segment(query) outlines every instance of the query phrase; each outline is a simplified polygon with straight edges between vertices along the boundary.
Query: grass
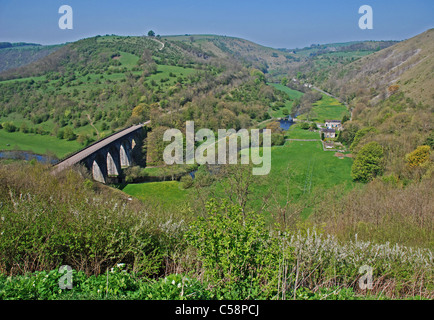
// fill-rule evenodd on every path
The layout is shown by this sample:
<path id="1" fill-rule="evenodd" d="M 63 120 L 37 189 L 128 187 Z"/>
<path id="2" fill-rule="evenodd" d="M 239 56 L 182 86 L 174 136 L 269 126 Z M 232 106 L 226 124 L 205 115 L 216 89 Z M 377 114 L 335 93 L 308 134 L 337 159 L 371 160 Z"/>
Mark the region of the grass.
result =
<path id="1" fill-rule="evenodd" d="M 341 120 L 345 114 L 349 116 L 349 113 L 347 107 L 334 98 L 326 95 L 322 93 L 322 99 L 314 103 L 312 109 L 316 115 L 310 120 L 322 123 L 326 120 L 331 119 Z M 304 113 L 296 118 L 303 120 L 306 119 L 306 115 Z"/>
<path id="2" fill-rule="evenodd" d="M 296 123 L 291 126 L 285 133 L 285 138 L 290 139 L 320 139 L 320 135 L 319 132 L 317 132 L 301 129 L 300 124 Z"/>
<path id="3" fill-rule="evenodd" d="M 254 177 L 251 196 L 250 209 L 259 211 L 264 203 L 264 197 L 270 199 L 273 192 L 281 205 L 286 204 L 286 186 L 288 181 L 290 186 L 290 201 L 296 203 L 305 202 L 309 203 L 301 215 L 308 216 L 315 204 L 315 198 L 316 192 L 321 192 L 338 185 L 348 189 L 354 186 L 350 176 L 352 159 L 348 158 L 340 159 L 334 156 L 334 152 L 324 152 L 319 141 L 309 142 L 287 141 L 285 145 L 271 148 L 271 172 L 267 175 Z M 171 207 L 175 208 L 180 205 L 187 205 L 190 198 L 195 196 L 195 188 L 182 190 L 179 182 L 175 181 L 150 183 L 130 184 L 123 188 L 123 191 L 145 202 L 154 202 L 166 207 Z M 209 187 L 214 194 L 221 197 L 227 197 L 226 180 L 224 179 Z M 288 177 L 288 168 L 292 176 Z"/>
<path id="4" fill-rule="evenodd" d="M 292 110 L 293 102 L 294 100 L 299 99 L 304 95 L 304 93 L 296 90 L 291 89 L 281 84 L 271 83 L 268 84 L 270 85 L 276 89 L 286 93 L 289 99 L 285 101 L 285 106 L 276 110 L 272 110 L 271 108 L 269 114 L 270 112 L 271 117 L 276 118 L 282 118 L 288 116 L 283 113 L 285 109 L 289 112 L 287 113 L 290 114 Z"/>
<path id="5" fill-rule="evenodd" d="M 178 209 L 182 206 L 188 203 L 188 199 L 193 196 L 192 192 L 189 188 L 185 190 L 181 188 L 181 183 L 177 181 L 164 181 L 162 182 L 154 182 L 134 184 L 129 184 L 124 187 L 122 191 L 132 196 L 133 196 L 146 203 L 155 203 L 157 207 L 159 205 L 165 208 L 176 208 Z"/>
<path id="6" fill-rule="evenodd" d="M 119 59 L 122 65 L 122 66 L 129 67 L 134 67 L 137 63 L 139 59 L 139 57 L 133 54 L 132 54 L 125 52 L 120 52 L 120 59 Z"/>
<path id="7" fill-rule="evenodd" d="M 158 83 L 163 79 L 169 79 L 169 81 L 163 83 L 166 85 L 173 85 L 177 82 L 176 78 L 178 76 L 182 76 L 184 77 L 189 75 L 197 71 L 196 69 L 190 68 L 185 68 L 176 66 L 162 65 L 158 65 L 157 68 L 157 73 L 152 75 L 147 78 L 148 83 L 149 82 L 153 80 Z M 176 77 L 170 77 L 170 73 L 172 73 L 176 76 Z"/>
<path id="8" fill-rule="evenodd" d="M 61 140 L 55 137 L 47 135 L 27 134 L 20 132 L 15 132 L 11 133 L 4 130 L 0 130 L 0 150 L 16 150 L 31 151 L 37 154 L 45 154 L 49 151 L 54 153 L 58 157 L 60 158 L 72 152 L 83 147 L 76 141 L 71 141 Z"/>
<path id="9" fill-rule="evenodd" d="M 307 202 L 307 207 L 303 212 L 303 216 L 307 216 L 313 208 L 316 192 L 321 192 L 337 185 L 341 185 L 346 188 L 352 187 L 353 183 L 350 176 L 352 161 L 350 158 L 339 159 L 331 152 L 323 152 L 321 142 L 317 141 L 311 142 L 287 141 L 284 146 L 271 147 L 271 172 L 266 176 L 256 176 L 256 183 L 253 188 L 252 193 L 252 208 L 257 210 L 264 204 L 264 198 L 270 199 L 272 192 L 282 206 L 286 203 L 287 186 L 289 183 L 290 197 L 289 201 L 296 202 Z"/>
<path id="10" fill-rule="evenodd" d="M 147 167 L 143 169 L 143 173 L 147 176 L 157 177 L 161 177 L 171 175 L 184 174 L 188 173 L 197 169 L 197 165 L 178 164 L 174 164 L 174 165 L 163 167 Z"/>
<path id="11" fill-rule="evenodd" d="M 291 89 L 281 84 L 273 83 L 268 84 L 272 86 L 274 86 L 273 87 L 286 93 L 291 100 L 293 100 L 300 99 L 304 94 L 305 93 L 295 90 Z"/>

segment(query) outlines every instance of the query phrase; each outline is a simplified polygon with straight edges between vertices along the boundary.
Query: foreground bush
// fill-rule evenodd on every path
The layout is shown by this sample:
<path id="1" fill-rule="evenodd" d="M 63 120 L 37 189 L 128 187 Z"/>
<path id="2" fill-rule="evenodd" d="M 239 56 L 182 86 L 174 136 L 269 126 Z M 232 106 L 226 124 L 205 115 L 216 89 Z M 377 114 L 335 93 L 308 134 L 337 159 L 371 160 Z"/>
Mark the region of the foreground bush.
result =
<path id="1" fill-rule="evenodd" d="M 7 274 L 23 274 L 29 272 L 55 269 L 62 265 L 70 265 L 73 269 L 82 271 L 89 275 L 97 275 L 119 263 L 126 263 L 133 272 L 150 275 L 157 273 L 163 266 L 163 258 L 176 240 L 179 224 L 174 223 L 175 230 L 166 231 L 167 227 L 160 222 L 157 214 L 151 216 L 142 208 L 137 210 L 118 197 L 114 198 L 112 193 L 95 192 L 92 181 L 83 179 L 77 172 L 69 171 L 63 179 L 54 177 L 42 167 L 36 166 L 17 167 L 12 166 L 0 169 L 0 178 L 3 182 L 0 186 L 0 272 Z"/>
<path id="2" fill-rule="evenodd" d="M 201 265 L 199 273 L 204 274 L 204 279 L 211 285 L 214 298 L 222 299 L 298 299 L 299 291 L 308 292 L 307 298 L 325 290 L 333 296 L 346 287 L 359 295 L 380 295 L 392 298 L 398 298 L 420 296 L 427 298 L 434 298 L 434 257 L 432 251 L 425 249 L 416 249 L 387 243 L 377 244 L 366 241 L 353 240 L 341 242 L 331 235 L 324 235 L 313 230 L 282 233 L 266 229 L 263 216 L 257 214 L 243 212 L 239 206 L 218 203 L 211 201 L 208 205 L 208 216 L 195 222 L 187 233 L 188 243 L 197 249 L 197 255 Z M 358 283 L 366 274 L 366 268 L 372 270 L 372 287 L 367 291 Z"/>
<path id="3" fill-rule="evenodd" d="M 173 274 L 157 280 L 146 278 L 138 278 L 137 275 L 122 271 L 122 266 L 113 268 L 109 271 L 98 276 L 87 276 L 81 271 L 73 271 L 72 276 L 72 289 L 60 289 L 59 282 L 62 276 L 57 270 L 30 273 L 13 277 L 0 276 L 0 300 L 33 300 L 98 299 L 158 300 L 188 300 L 205 299 L 209 297 L 209 294 L 200 282 L 190 277 L 180 274 Z"/>

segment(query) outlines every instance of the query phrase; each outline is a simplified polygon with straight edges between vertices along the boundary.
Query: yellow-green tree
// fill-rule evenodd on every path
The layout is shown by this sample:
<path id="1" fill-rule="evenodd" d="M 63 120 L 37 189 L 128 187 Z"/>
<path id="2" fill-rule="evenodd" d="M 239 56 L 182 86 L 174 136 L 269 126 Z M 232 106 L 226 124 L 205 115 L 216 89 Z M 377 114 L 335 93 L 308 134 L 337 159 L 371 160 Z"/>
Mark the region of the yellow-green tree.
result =
<path id="1" fill-rule="evenodd" d="M 418 146 L 415 150 L 410 153 L 406 155 L 406 158 L 408 166 L 413 167 L 417 167 L 425 165 L 428 161 L 430 157 L 430 146 L 424 145 L 420 146 Z"/>

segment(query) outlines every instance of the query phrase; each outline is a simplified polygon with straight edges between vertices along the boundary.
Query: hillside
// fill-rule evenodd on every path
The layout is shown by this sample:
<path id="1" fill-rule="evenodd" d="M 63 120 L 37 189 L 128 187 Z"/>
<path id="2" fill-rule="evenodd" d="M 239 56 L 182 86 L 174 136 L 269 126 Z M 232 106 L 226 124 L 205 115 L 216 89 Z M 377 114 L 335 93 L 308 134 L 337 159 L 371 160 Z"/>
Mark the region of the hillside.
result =
<path id="1" fill-rule="evenodd" d="M 369 95 L 369 99 L 373 99 L 373 102 L 378 102 L 389 96 L 388 88 L 393 85 L 399 86 L 399 90 L 416 102 L 431 105 L 434 103 L 434 96 L 432 88 L 434 88 L 434 29 L 430 29 L 423 33 L 405 41 L 396 44 L 338 69 L 335 72 L 330 80 L 324 84 L 324 88 L 343 97 L 348 97 L 357 92 L 359 97 L 362 94 Z"/>
<path id="2" fill-rule="evenodd" d="M 62 45 L 43 46 L 41 45 L 30 43 L 12 43 L 2 42 L 0 45 L 0 72 L 20 67 L 26 65 L 43 58 L 53 52 L 60 48 Z"/>
<path id="3" fill-rule="evenodd" d="M 390 46 L 396 43 L 396 41 L 359 41 L 318 45 L 313 44 L 309 47 L 298 49 L 277 49 L 263 46 L 247 40 L 234 37 L 221 36 L 215 35 L 180 35 L 178 36 L 166 36 L 162 39 L 173 41 L 181 42 L 186 45 L 205 51 L 212 55 L 223 58 L 233 57 L 249 66 L 255 67 L 265 73 L 270 81 L 276 81 L 279 77 L 288 75 L 295 76 L 299 71 L 306 73 L 309 71 L 321 69 L 321 74 L 326 74 L 324 69 L 347 64 L 362 57 Z"/>
<path id="4" fill-rule="evenodd" d="M 296 66 L 300 61 L 299 59 L 295 59 L 289 54 L 273 48 L 263 46 L 247 40 L 239 38 L 213 35 L 185 35 L 183 36 L 166 36 L 162 38 L 171 41 L 181 42 L 190 46 L 204 51 L 221 58 L 233 57 L 266 73 L 272 71 L 289 68 L 289 64 Z"/>
<path id="5" fill-rule="evenodd" d="M 266 85 L 263 73 L 245 63 L 226 54 L 219 56 L 214 52 L 181 42 L 148 37 L 97 36 L 65 45 L 49 55 L 30 64 L 0 73 L 0 122 L 3 127 L 1 149 L 16 149 L 16 133 L 24 134 L 28 137 L 35 135 L 57 137 L 72 151 L 77 149 L 76 141 L 85 145 L 125 126 L 151 119 L 156 126 L 180 126 L 185 120 L 194 118 L 197 123 L 207 128 L 245 127 L 268 118 L 268 108 L 272 102 L 284 99 L 283 95 Z M 59 156 L 64 156 L 66 148 L 58 148 L 52 152 Z M 46 149 L 52 148 L 54 144 L 47 144 Z"/>

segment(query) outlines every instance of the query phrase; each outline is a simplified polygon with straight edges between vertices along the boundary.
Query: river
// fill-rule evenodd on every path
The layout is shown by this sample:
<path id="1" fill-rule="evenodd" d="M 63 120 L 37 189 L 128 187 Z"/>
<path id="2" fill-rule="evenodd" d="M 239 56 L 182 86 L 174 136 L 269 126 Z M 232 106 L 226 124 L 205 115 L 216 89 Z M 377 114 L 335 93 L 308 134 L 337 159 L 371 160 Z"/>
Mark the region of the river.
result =
<path id="1" fill-rule="evenodd" d="M 45 155 L 34 154 L 34 153 L 26 151 L 0 151 L 0 159 L 9 159 L 24 160 L 28 161 L 34 159 L 39 162 L 44 163 L 49 163 L 54 164 L 58 162 L 58 160 Z"/>

